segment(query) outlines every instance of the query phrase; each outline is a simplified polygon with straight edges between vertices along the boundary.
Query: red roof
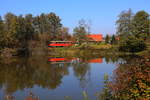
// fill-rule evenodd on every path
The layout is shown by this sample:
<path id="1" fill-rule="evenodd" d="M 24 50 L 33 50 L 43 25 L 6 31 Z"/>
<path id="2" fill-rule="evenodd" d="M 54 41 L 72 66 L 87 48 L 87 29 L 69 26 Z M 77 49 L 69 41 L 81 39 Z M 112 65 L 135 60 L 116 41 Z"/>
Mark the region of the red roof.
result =
<path id="1" fill-rule="evenodd" d="M 120 40 L 120 37 L 118 36 L 116 36 L 116 40 Z"/>
<path id="2" fill-rule="evenodd" d="M 99 42 L 103 40 L 103 38 L 102 34 L 91 34 L 86 36 L 88 37 L 92 40 L 90 41 L 94 41 Z"/>

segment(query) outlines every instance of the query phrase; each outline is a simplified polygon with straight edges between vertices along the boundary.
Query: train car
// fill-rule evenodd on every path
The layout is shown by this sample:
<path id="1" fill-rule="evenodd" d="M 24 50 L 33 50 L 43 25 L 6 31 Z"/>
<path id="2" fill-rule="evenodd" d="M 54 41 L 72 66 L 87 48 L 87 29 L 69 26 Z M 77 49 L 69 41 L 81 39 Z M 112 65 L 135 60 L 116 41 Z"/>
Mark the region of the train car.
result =
<path id="1" fill-rule="evenodd" d="M 50 44 L 49 42 L 48 47 L 68 47 L 73 45 L 75 44 L 71 41 L 50 41 Z"/>

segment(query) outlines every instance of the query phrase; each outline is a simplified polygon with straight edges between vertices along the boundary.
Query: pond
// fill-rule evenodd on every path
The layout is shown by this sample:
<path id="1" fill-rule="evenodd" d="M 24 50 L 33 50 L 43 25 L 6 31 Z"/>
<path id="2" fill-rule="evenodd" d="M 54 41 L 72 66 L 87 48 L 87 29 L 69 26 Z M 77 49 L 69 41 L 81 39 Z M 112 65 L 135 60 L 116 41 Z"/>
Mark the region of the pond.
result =
<path id="1" fill-rule="evenodd" d="M 119 56 L 113 56 L 109 55 L 105 56 L 96 55 L 88 56 L 74 56 L 76 57 L 70 56 L 72 57 L 59 56 L 55 57 L 51 55 L 51 56 L 47 54 L 43 54 L 41 55 L 35 55 L 28 57 L 17 57 L 4 59 L 0 59 L 0 100 L 65 100 L 65 97 L 68 96 L 72 98 L 74 100 L 83 100 L 83 95 L 85 91 L 90 99 L 91 100 L 96 100 L 96 93 L 102 91 L 104 86 L 104 74 L 108 74 L 111 78 L 112 77 L 114 72 L 118 69 L 118 65 L 127 63 L 127 59 L 133 59 L 138 57 L 125 56 L 127 57 Z M 31 97 L 35 99 L 30 99 Z"/>

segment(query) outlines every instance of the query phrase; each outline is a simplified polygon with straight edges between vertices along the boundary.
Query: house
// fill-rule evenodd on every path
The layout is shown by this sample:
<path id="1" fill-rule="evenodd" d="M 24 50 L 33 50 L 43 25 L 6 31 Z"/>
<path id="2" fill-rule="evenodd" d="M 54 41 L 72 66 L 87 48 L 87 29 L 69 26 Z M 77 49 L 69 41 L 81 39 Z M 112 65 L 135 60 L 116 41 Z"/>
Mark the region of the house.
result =
<path id="1" fill-rule="evenodd" d="M 103 35 L 101 34 L 91 34 L 86 36 L 88 37 L 90 42 L 102 42 L 103 40 Z"/>
<path id="2" fill-rule="evenodd" d="M 121 37 L 117 36 L 114 38 L 118 41 L 121 39 L 119 38 Z"/>

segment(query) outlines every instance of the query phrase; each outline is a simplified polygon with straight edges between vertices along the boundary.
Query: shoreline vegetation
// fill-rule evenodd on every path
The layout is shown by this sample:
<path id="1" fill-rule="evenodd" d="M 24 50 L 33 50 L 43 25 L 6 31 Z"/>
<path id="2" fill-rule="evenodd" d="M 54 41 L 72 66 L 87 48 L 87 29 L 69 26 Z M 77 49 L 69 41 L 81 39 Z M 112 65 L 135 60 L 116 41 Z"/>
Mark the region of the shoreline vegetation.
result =
<path id="1" fill-rule="evenodd" d="M 75 55 L 83 55 L 83 56 L 87 54 L 88 56 L 88 54 L 95 55 L 111 55 L 109 56 L 114 55 L 136 55 L 143 56 L 149 54 L 150 54 L 150 47 L 148 47 L 144 50 L 139 52 L 131 53 L 133 52 L 125 52 L 119 51 L 119 47 L 117 45 L 103 44 L 92 44 L 87 46 L 85 43 L 84 45 L 74 46 L 69 47 L 53 48 L 48 48 L 47 46 L 43 48 L 39 46 L 40 47 L 30 48 L 30 51 L 27 53 L 26 51 L 24 55 L 30 56 L 28 55 L 32 55 L 33 51 L 35 53 L 34 51 L 38 51 L 39 50 L 41 52 L 45 51 L 49 52 L 50 55 L 56 56 L 60 57 L 58 56 L 68 56 L 73 57 Z M 1 57 L 14 57 L 19 55 L 17 55 L 18 53 L 18 48 L 3 48 L 5 49 L 1 49 L 0 52 Z M 24 51 L 21 47 L 20 49 L 23 51 Z"/>
<path id="2" fill-rule="evenodd" d="M 32 55 L 32 52 L 40 50 L 39 51 L 41 52 L 46 51 L 52 54 L 56 54 L 58 57 L 58 55 L 63 56 L 69 55 L 70 56 L 76 55 L 80 55 L 88 53 L 92 54 L 92 53 L 96 52 L 96 54 L 109 55 L 138 55 L 140 56 L 150 54 L 150 39 L 149 39 L 143 43 L 147 44 L 146 45 L 146 49 L 145 47 L 144 50 L 137 52 L 127 52 L 119 50 L 119 43 L 114 44 L 108 43 L 106 43 L 106 41 L 99 43 L 88 43 L 76 44 L 72 46 L 68 47 L 58 47 L 54 48 L 48 47 L 48 46 L 45 42 L 41 41 L 33 40 L 28 41 L 28 47 L 23 47 L 25 48 L 19 47 L 10 48 L 6 47 L 5 49 L 5 47 L 0 49 L 0 56 L 3 57 L 7 57 L 20 56 L 28 56 Z M 19 53 L 17 52 L 20 52 L 20 55 L 18 55 Z"/>
<path id="3" fill-rule="evenodd" d="M 139 11 L 135 14 L 132 13 L 131 9 L 127 10 L 129 11 L 124 11 L 120 13 L 118 20 L 116 22 L 117 28 L 117 32 L 113 35 L 106 35 L 102 41 L 98 43 L 97 42 L 89 43 L 89 39 L 85 36 L 90 34 L 90 25 L 84 20 L 80 20 L 78 26 L 74 28 L 72 36 L 69 32 L 69 28 L 65 27 L 61 24 L 61 18 L 54 13 L 45 14 L 43 13 L 37 16 L 33 16 L 32 14 L 28 14 L 24 16 L 21 15 L 17 16 L 11 13 L 7 13 L 3 18 L 3 20 L 0 16 L 0 59 L 15 57 L 20 57 L 31 56 L 35 54 L 46 53 L 44 56 L 61 57 L 59 56 L 70 57 L 80 57 L 87 56 L 87 59 L 92 56 L 99 57 L 105 57 L 103 56 L 112 57 L 116 57 L 126 55 L 126 56 L 133 55 L 138 55 L 142 57 L 139 59 L 131 59 L 124 64 L 119 64 L 115 72 L 115 80 L 112 82 L 108 80 L 108 76 L 104 74 L 105 80 L 105 86 L 103 92 L 103 96 L 101 95 L 99 96 L 104 97 L 100 100 L 149 100 L 150 96 L 149 95 L 150 85 L 149 87 L 150 80 L 148 79 L 149 75 L 150 49 L 150 17 L 148 13 L 144 11 Z M 49 41 L 75 41 L 79 44 L 65 48 L 48 48 Z M 85 100 L 89 100 L 86 93 L 84 91 Z M 107 89 L 109 84 L 109 87 L 112 89 Z M 68 100 L 70 100 L 67 96 Z"/>
<path id="4" fill-rule="evenodd" d="M 77 45 L 72 46 L 67 48 L 55 48 L 55 51 L 62 53 L 68 52 L 70 53 L 72 49 L 74 53 L 77 50 L 94 50 L 105 51 L 111 54 L 112 53 L 110 52 L 122 54 L 120 53 L 127 54 L 136 54 L 141 55 L 146 54 L 150 52 L 150 22 L 149 15 L 147 12 L 143 11 L 138 11 L 135 15 L 130 9 L 126 11 L 123 11 L 119 14 L 118 19 L 116 22 L 117 27 L 117 31 L 116 34 L 110 35 L 107 34 L 103 39 L 103 40 L 98 42 L 94 42 L 90 43 L 89 41 L 92 40 L 86 36 L 90 34 L 91 34 L 90 25 L 88 22 L 83 19 L 79 20 L 78 26 L 75 27 L 72 34 L 69 33 L 69 28 L 63 26 L 61 22 L 61 18 L 54 13 L 50 13 L 46 14 L 42 13 L 41 15 L 33 16 L 32 14 L 22 15 L 16 16 L 15 14 L 11 13 L 7 13 L 4 17 L 0 17 L 0 55 L 9 57 L 14 56 L 29 56 L 32 51 L 32 49 L 41 48 L 48 48 L 48 45 L 50 41 L 76 41 Z"/>

